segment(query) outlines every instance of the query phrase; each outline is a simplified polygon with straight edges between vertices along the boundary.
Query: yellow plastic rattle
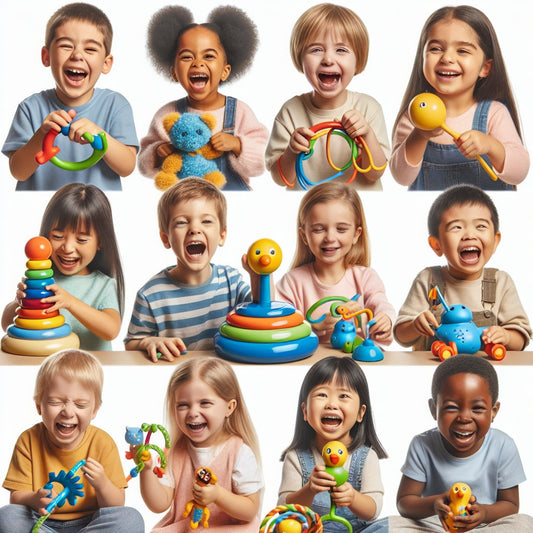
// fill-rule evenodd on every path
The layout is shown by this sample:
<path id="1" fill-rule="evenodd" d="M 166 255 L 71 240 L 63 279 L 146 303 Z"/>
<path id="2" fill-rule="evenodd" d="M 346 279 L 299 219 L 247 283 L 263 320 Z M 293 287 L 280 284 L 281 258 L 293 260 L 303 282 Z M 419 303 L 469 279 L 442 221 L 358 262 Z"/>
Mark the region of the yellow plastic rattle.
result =
<path id="1" fill-rule="evenodd" d="M 448 127 L 445 122 L 446 118 L 446 108 L 442 100 L 436 95 L 432 93 L 420 93 L 411 100 L 408 110 L 410 119 L 417 128 L 423 130 L 431 130 L 441 128 L 455 139 L 459 138 L 460 134 Z M 492 180 L 496 181 L 498 179 L 493 170 L 481 156 L 477 155 L 477 159 Z"/>

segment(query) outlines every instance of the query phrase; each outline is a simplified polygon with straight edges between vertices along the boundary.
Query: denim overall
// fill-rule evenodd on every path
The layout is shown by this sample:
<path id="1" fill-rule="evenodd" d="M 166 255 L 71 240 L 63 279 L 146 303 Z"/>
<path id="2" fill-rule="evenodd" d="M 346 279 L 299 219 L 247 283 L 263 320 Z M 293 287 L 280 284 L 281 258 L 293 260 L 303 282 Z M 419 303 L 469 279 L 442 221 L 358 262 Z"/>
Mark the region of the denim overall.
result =
<path id="1" fill-rule="evenodd" d="M 497 318 L 493 312 L 493 307 L 495 302 L 496 288 L 496 275 L 497 269 L 491 268 L 486 268 L 483 272 L 481 299 L 483 311 L 472 311 L 473 321 L 476 326 L 485 328 L 498 324 Z M 442 268 L 438 266 L 431 267 L 431 274 L 430 287 L 437 285 L 444 299 L 446 292 L 446 287 L 442 272 Z M 440 324 L 440 317 L 443 311 L 443 306 L 439 305 L 436 309 L 431 310 Z M 426 350 L 430 350 L 432 342 L 436 339 L 427 337 L 426 340 Z"/>
<path id="2" fill-rule="evenodd" d="M 451 186 L 461 184 L 469 184 L 477 186 L 485 190 L 516 190 L 516 187 L 505 183 L 499 179 L 495 181 L 490 178 L 477 159 L 468 159 L 464 157 L 455 144 L 445 145 L 429 141 L 424 154 L 421 168 L 414 182 L 409 186 L 409 190 L 425 191 L 430 190 L 443 190 Z M 480 101 L 477 106 L 473 119 L 472 128 L 486 134 L 488 115 L 491 101 Z M 486 156 L 482 156 L 490 166 L 490 161 Z"/>
<path id="3" fill-rule="evenodd" d="M 337 507 L 336 514 L 345 518 L 351 523 L 354 533 L 363 531 L 368 532 L 388 531 L 388 520 L 386 519 L 375 522 L 368 522 L 358 518 L 346 507 Z M 370 448 L 364 445 L 352 452 L 348 481 L 355 489 L 359 491 L 361 487 L 362 473 L 365 461 Z M 302 471 L 302 485 L 308 482 L 312 471 L 315 465 L 315 461 L 311 450 L 295 449 Z M 330 510 L 331 500 L 329 492 L 325 491 L 315 495 L 312 505 L 312 510 L 321 516 L 328 514 Z M 347 533 L 347 528 L 339 522 L 327 521 L 323 523 L 324 533 Z"/>
<path id="4" fill-rule="evenodd" d="M 213 160 L 226 179 L 226 184 L 221 188 L 226 191 L 230 190 L 247 191 L 251 189 L 242 178 L 231 166 L 228 161 L 227 153 L 225 153 Z M 226 133 L 233 134 L 235 125 L 235 116 L 237 100 L 234 97 L 226 96 L 222 131 Z M 181 114 L 188 112 L 188 102 L 187 97 L 179 99 L 176 103 L 176 110 Z"/>

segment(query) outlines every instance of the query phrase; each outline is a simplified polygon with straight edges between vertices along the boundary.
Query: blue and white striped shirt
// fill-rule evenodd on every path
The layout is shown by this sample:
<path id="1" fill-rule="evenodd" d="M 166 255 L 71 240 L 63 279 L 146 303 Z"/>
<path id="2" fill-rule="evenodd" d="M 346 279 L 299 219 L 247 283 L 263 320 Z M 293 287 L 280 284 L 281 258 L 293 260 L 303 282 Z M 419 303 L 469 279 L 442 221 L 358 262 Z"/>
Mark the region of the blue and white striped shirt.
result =
<path id="1" fill-rule="evenodd" d="M 205 283 L 197 286 L 186 285 L 172 279 L 170 272 L 174 267 L 168 267 L 154 276 L 138 291 L 125 342 L 142 339 L 148 336 L 171 337 L 178 337 L 182 339 L 189 350 L 213 349 L 213 337 L 229 311 L 238 304 L 251 301 L 251 290 L 237 269 L 227 266 L 219 266 L 211 264 L 212 270 L 211 278 Z"/>

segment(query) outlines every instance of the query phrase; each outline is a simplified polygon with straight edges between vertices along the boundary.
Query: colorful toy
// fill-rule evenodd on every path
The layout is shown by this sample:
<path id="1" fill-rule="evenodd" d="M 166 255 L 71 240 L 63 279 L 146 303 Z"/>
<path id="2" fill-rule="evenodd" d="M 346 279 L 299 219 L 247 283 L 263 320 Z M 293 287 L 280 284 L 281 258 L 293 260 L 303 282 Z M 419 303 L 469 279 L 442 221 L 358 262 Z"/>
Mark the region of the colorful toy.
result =
<path id="1" fill-rule="evenodd" d="M 454 521 L 453 517 L 458 516 L 467 516 L 468 514 L 466 507 L 470 502 L 471 495 L 472 495 L 470 487 L 465 483 L 459 482 L 461 483 L 456 483 L 450 488 L 449 495 L 449 506 L 453 515 L 454 516 L 446 516 L 445 523 L 446 530 L 454 532 L 463 530 L 465 528 L 458 528 L 453 525 Z"/>
<path id="2" fill-rule="evenodd" d="M 190 529 L 196 529 L 201 521 L 204 528 L 208 528 L 209 526 L 208 521 L 210 516 L 210 512 L 207 506 L 202 505 L 191 499 L 186 505 L 182 515 L 185 518 L 191 515 L 190 522 Z M 218 481 L 216 476 L 208 467 L 201 467 L 195 470 L 195 482 L 202 486 L 214 485 Z"/>
<path id="3" fill-rule="evenodd" d="M 358 137 L 355 141 L 345 132 L 340 122 L 324 122 L 312 126 L 310 128 L 315 134 L 310 140 L 309 152 L 298 154 L 296 161 L 296 174 L 298 183 L 300 187 L 306 190 L 315 185 L 333 180 L 339 177 L 352 165 L 354 171 L 346 183 L 350 183 L 355 179 L 357 172 L 366 173 L 372 170 L 382 170 L 387 166 L 376 167 L 373 160 L 372 155 L 366 143 L 362 137 Z M 314 151 L 314 146 L 317 140 L 326 134 L 326 152 L 329 165 L 337 172 L 329 177 L 315 182 L 311 182 L 304 172 L 303 163 L 313 155 Z M 331 135 L 338 135 L 344 138 L 350 147 L 351 156 L 343 166 L 339 167 L 332 161 L 330 150 Z M 364 148 L 369 158 L 369 166 L 366 168 L 360 168 L 356 161 L 361 158 L 361 148 Z M 287 186 L 294 187 L 294 184 L 290 184 L 285 178 L 281 170 L 280 163 L 278 159 L 278 170 L 281 177 Z"/>
<path id="4" fill-rule="evenodd" d="M 151 459 L 150 450 L 154 450 L 159 456 L 160 460 L 160 466 L 153 467 L 153 472 L 160 478 L 164 475 L 167 462 L 166 456 L 170 448 L 170 437 L 167 430 L 162 425 L 142 423 L 141 427 L 126 427 L 125 439 L 130 445 L 139 447 L 132 451 L 126 451 L 126 459 L 133 459 L 137 465 L 129 471 L 130 472 L 126 479 L 127 482 L 138 475 L 145 467 L 145 462 Z M 149 442 L 152 434 L 159 430 L 163 436 L 165 445 L 164 451 L 158 446 Z M 143 444 L 143 433 L 147 434 Z"/>
<path id="5" fill-rule="evenodd" d="M 448 127 L 445 122 L 446 118 L 446 108 L 442 100 L 436 95 L 432 93 L 421 93 L 413 98 L 410 103 L 408 108 L 409 116 L 414 125 L 419 129 L 426 130 L 432 130 L 441 128 L 455 139 L 459 138 L 460 134 Z M 477 159 L 492 180 L 496 181 L 498 179 L 492 168 L 489 165 L 480 155 L 476 155 Z"/>
<path id="6" fill-rule="evenodd" d="M 281 265 L 282 253 L 279 245 L 270 239 L 260 239 L 251 245 L 247 254 L 248 266 L 259 275 L 259 302 L 241 304 L 228 314 L 215 336 L 214 341 L 217 354 L 231 361 L 247 363 L 281 363 L 299 360 L 310 356 L 318 346 L 318 339 L 301 313 L 288 303 L 271 300 L 270 287 L 270 275 Z"/>
<path id="7" fill-rule="evenodd" d="M 57 311 L 47 312 L 53 303 L 44 303 L 40 300 L 55 295 L 50 291 L 46 290 L 46 286 L 54 284 L 52 263 L 49 258 L 52 252 L 51 243 L 44 237 L 38 236 L 29 240 L 25 247 L 25 253 L 28 258 L 25 283 L 27 287 L 25 291 L 26 297 L 21 302 L 21 307 L 17 308 L 14 323 L 7 328 L 6 334 L 1 340 L 1 349 L 12 354 L 21 355 L 46 356 L 62 349 L 71 348 L 79 348 L 79 338 L 65 322 L 65 318 Z"/>
<path id="8" fill-rule="evenodd" d="M 326 466 L 325 471 L 334 477 L 336 482 L 336 486 L 342 486 L 348 479 L 348 473 L 343 466 L 348 456 L 347 450 L 344 444 L 339 441 L 330 441 L 322 448 L 322 456 Z M 336 514 L 336 505 L 331 501 L 330 513 L 321 517 L 322 522 L 331 521 L 342 523 L 348 529 L 349 533 L 353 531 L 351 524 L 347 519 Z"/>
<path id="9" fill-rule="evenodd" d="M 75 506 L 78 497 L 84 497 L 83 485 L 80 481 L 80 476 L 75 476 L 76 472 L 87 462 L 81 459 L 68 473 L 62 470 L 56 475 L 53 471 L 49 473 L 49 479 L 48 483 L 44 485 L 44 488 L 50 491 L 49 497 L 51 497 L 54 483 L 60 484 L 64 489 L 46 506 L 47 514 L 42 516 L 36 523 L 30 533 L 37 533 L 42 525 L 50 515 L 56 507 L 62 507 L 67 500 L 71 506 Z"/>
<path id="10" fill-rule="evenodd" d="M 213 159 L 217 158 L 223 153 L 212 148 L 210 141 L 216 122 L 215 117 L 207 112 L 201 115 L 190 113 L 180 114 L 176 112 L 163 117 L 163 125 L 169 136 L 171 142 L 177 152 L 167 156 L 162 163 L 162 169 L 155 177 L 156 187 L 161 190 L 166 190 L 179 179 L 195 176 L 204 178 L 220 188 L 226 183 L 225 177 L 219 170 Z"/>
<path id="11" fill-rule="evenodd" d="M 330 306 L 330 312 L 333 317 L 339 317 L 340 319 L 335 325 L 331 338 L 332 348 L 339 349 L 346 353 L 351 353 L 353 358 L 358 361 L 371 362 L 379 361 L 384 358 L 383 353 L 380 349 L 369 336 L 369 329 L 376 323 L 373 319 L 373 312 L 369 309 L 364 309 L 354 312 L 350 312 L 346 306 L 337 304 L 340 302 L 349 302 L 348 298 L 340 296 L 329 296 L 321 299 L 311 306 L 306 313 L 306 319 L 312 323 L 317 323 L 322 321 L 326 318 L 325 314 L 316 319 L 312 319 L 311 315 L 316 309 L 325 303 L 329 302 L 333 302 Z M 366 327 L 366 337 L 364 340 L 356 335 L 356 328 L 353 320 L 355 317 L 360 325 L 360 315 L 367 314 L 368 320 Z M 356 294 L 351 300 L 356 301 L 360 295 Z"/>
<path id="12" fill-rule="evenodd" d="M 288 505 L 278 506 L 269 512 L 264 518 L 261 524 L 259 533 L 322 533 L 323 527 L 320 516 L 314 512 L 308 507 L 296 504 L 286 504 Z"/>
<path id="13" fill-rule="evenodd" d="M 438 287 L 434 286 L 431 290 L 428 297 L 432 303 L 432 307 L 436 307 L 439 303 L 443 305 L 444 311 L 441 317 L 441 324 L 435 331 L 435 336 L 437 340 L 432 343 L 431 350 L 434 356 L 438 356 L 441 361 L 457 354 L 473 354 L 482 349 L 482 342 L 481 337 L 485 327 L 476 327 L 471 310 L 464 306 L 459 304 L 448 306 Z M 506 348 L 501 344 L 488 344 L 484 346 L 484 351 L 492 358 L 498 361 L 502 360 L 506 354 Z"/>
<path id="14" fill-rule="evenodd" d="M 72 162 L 61 160 L 57 155 L 61 149 L 53 144 L 58 134 L 61 133 L 68 137 L 70 128 L 70 124 L 62 128 L 60 132 L 51 129 L 44 137 L 41 151 L 36 154 L 35 159 L 41 165 L 49 161 L 63 169 L 73 171 L 83 170 L 89 168 L 98 162 L 104 155 L 108 147 L 107 139 L 105 133 L 101 131 L 96 137 L 86 131 L 82 136 L 93 148 L 93 152 L 91 156 L 84 160 L 79 162 Z"/>

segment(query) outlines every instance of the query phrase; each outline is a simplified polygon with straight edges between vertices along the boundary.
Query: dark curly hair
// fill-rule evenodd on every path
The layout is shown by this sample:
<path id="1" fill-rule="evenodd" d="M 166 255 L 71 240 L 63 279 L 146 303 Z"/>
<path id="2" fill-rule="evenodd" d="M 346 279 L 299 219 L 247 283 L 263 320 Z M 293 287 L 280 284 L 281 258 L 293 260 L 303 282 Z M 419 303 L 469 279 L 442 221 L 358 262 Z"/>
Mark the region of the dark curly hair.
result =
<path id="1" fill-rule="evenodd" d="M 147 46 L 149 55 L 157 71 L 171 79 L 170 67 L 174 65 L 177 48 L 181 35 L 187 30 L 197 26 L 203 26 L 217 34 L 226 54 L 227 63 L 231 66 L 231 79 L 238 78 L 250 67 L 258 45 L 258 34 L 256 26 L 244 11 L 234 6 L 221 6 L 216 8 L 209 14 L 207 22 L 200 24 L 194 23 L 193 16 L 190 10 L 182 6 L 165 6 L 152 16 L 148 27 Z"/>

